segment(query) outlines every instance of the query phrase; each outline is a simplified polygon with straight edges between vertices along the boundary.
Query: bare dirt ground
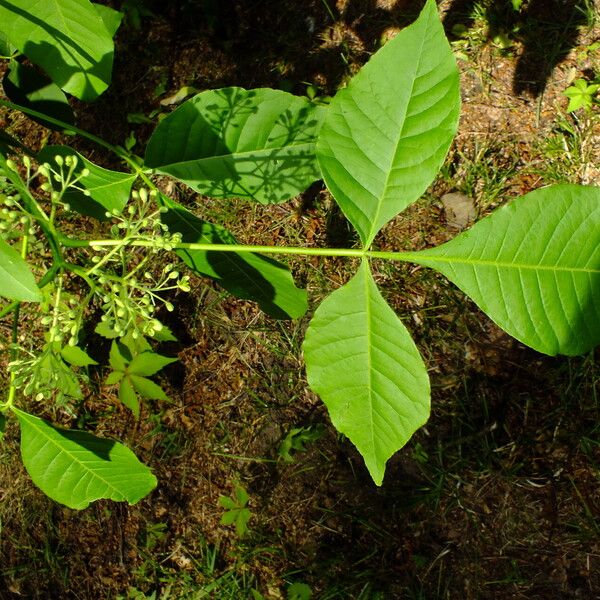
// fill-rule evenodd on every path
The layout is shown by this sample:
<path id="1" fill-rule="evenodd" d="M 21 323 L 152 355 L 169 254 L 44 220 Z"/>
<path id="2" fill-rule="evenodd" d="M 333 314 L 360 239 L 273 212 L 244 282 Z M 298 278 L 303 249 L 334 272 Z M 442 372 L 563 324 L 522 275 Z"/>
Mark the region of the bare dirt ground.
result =
<path id="1" fill-rule="evenodd" d="M 0 452 L 0 598 L 251 598 L 251 586 L 266 598 L 286 598 L 290 583 L 306 582 L 316 598 L 507 599 L 600 598 L 600 415 L 598 351 L 580 358 L 548 358 L 524 347 L 499 330 L 448 282 L 420 268 L 381 264 L 377 275 L 386 295 L 415 337 L 432 377 L 432 418 L 390 462 L 382 488 L 374 487 L 355 448 L 333 430 L 323 405 L 306 385 L 300 346 L 308 318 L 292 323 L 272 321 L 250 303 L 234 299 L 206 280 L 195 280 L 192 294 L 179 294 L 170 324 L 180 341 L 161 350 L 181 359 L 161 377 L 173 403 L 147 403 L 137 423 L 110 390 L 90 390 L 77 425 L 126 441 L 157 475 L 160 486 L 147 498 L 133 507 L 100 501 L 82 513 L 57 506 L 34 488 L 18 461 L 17 432 L 9 427 Z M 463 107 L 459 134 L 442 172 L 423 200 L 387 226 L 376 242 L 382 249 L 419 248 L 441 243 L 498 205 L 540 186 L 563 181 L 600 185 L 599 119 L 568 116 L 563 92 L 574 79 L 600 73 L 600 51 L 586 52 L 600 32 L 589 20 L 600 8 L 591 2 L 529 0 L 518 13 L 506 2 L 443 1 L 439 5 L 461 69 Z M 301 95 L 313 84 L 321 95 L 333 94 L 383 42 L 413 20 L 423 3 L 416 0 L 190 1 L 143 4 L 151 10 L 136 30 L 132 13 L 118 35 L 113 86 L 95 105 L 77 104 L 78 125 L 120 145 L 133 130 L 139 154 L 154 125 L 128 123 L 127 115 L 171 110 L 166 100 L 186 84 L 201 90 L 232 85 L 281 88 Z M 246 243 L 273 244 L 284 238 L 299 245 L 352 245 L 352 233 L 320 184 L 289 204 L 267 207 L 204 198 L 164 181 L 165 190 L 202 216 L 224 224 Z M 350 276 L 348 260 L 290 260 L 297 281 L 308 287 L 312 306 Z M 219 495 L 231 495 L 236 483 L 248 490 L 252 515 L 247 536 L 239 540 L 233 528 L 220 524 Z M 34 148 L 57 138 L 19 115 L 2 112 L 0 119 Z M 290 462 L 280 460 L 279 449 L 288 431 L 301 426 L 322 433 Z M 92 160 L 107 167 L 120 168 L 115 159 L 83 140 L 69 140 Z"/>

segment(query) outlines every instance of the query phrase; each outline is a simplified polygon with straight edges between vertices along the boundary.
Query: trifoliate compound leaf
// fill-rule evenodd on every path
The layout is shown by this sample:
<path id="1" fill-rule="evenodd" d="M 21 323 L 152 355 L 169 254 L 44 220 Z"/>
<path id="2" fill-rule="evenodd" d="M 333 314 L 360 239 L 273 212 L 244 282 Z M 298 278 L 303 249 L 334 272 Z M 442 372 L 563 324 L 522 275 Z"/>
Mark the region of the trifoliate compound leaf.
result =
<path id="1" fill-rule="evenodd" d="M 345 88 L 339 91 L 330 103 L 317 145 L 317 157 L 325 182 L 344 213 L 357 230 L 363 243 L 367 247 L 384 224 L 420 197 L 437 174 L 457 130 L 460 103 L 458 68 L 440 22 L 435 1 L 428 0 L 417 21 L 402 31 L 374 55 Z"/>
<path id="2" fill-rule="evenodd" d="M 37 417 L 13 408 L 21 427 L 21 452 L 24 464 L 34 483 L 47 495 L 54 500 L 71 508 L 84 509 L 92 502 L 99 499 L 109 499 L 134 504 L 153 490 L 157 482 L 150 469 L 140 462 L 130 449 L 116 441 L 99 438 L 87 432 L 56 427 Z"/>
<path id="3" fill-rule="evenodd" d="M 45 70 L 52 80 L 65 91 L 83 100 L 91 101 L 97 98 L 110 84 L 114 50 L 114 44 L 98 12 L 89 0 L 1 0 L 0 5 L 0 24 L 5 37 L 33 62 Z"/>
<path id="4" fill-rule="evenodd" d="M 373 479 L 378 486 L 382 483 L 387 460 L 408 441 L 414 432 L 425 423 L 429 415 L 429 380 L 425 366 L 408 331 L 382 297 L 373 279 L 366 260 L 353 279 L 328 297 L 317 309 L 309 325 L 303 347 L 309 384 L 327 406 L 333 425 L 353 442 L 363 457 Z"/>
<path id="5" fill-rule="evenodd" d="M 217 198 L 243 198 L 255 200 L 265 204 L 284 201 L 295 196 L 320 177 L 315 156 L 315 141 L 324 113 L 323 107 L 312 104 L 305 98 L 298 97 L 279 90 L 267 89 L 247 90 L 233 87 L 203 92 L 189 100 L 160 122 L 148 143 L 145 164 L 158 172 L 170 175 L 182 181 L 200 193 Z"/>
<path id="6" fill-rule="evenodd" d="M 0 287 L 0 296 L 13 300 L 33 302 L 39 302 L 43 299 L 41 293 L 27 263 L 15 249 L 2 239 L 0 237 L 0 280 L 2 284 Z"/>
<path id="7" fill-rule="evenodd" d="M 77 185 L 88 192 L 89 196 L 80 190 L 71 188 L 64 194 L 63 199 L 74 210 L 81 214 L 103 220 L 107 220 L 106 213 L 115 210 L 121 212 L 129 200 L 132 186 L 137 175 L 109 170 L 96 165 L 67 146 L 50 145 L 43 148 L 38 155 L 38 162 L 50 164 L 53 169 L 60 171 L 59 166 L 56 161 L 57 156 L 64 158 L 74 156 L 77 160 L 77 166 L 74 171 L 75 176 L 80 175 L 83 170 L 87 168 L 88 174 L 81 178 Z"/>
<path id="8" fill-rule="evenodd" d="M 504 330 L 528 346 L 547 354 L 579 355 L 600 344 L 600 188 L 591 186 L 557 185 L 532 192 L 501 208 L 449 242 L 433 249 L 407 255 L 409 259 L 440 271 L 452 281 Z"/>
<path id="9" fill-rule="evenodd" d="M 196 273 L 210 277 L 235 296 L 257 302 L 261 309 L 275 319 L 292 319 L 301 317 L 307 310 L 307 302 L 306 291 L 296 287 L 290 271 L 286 265 L 256 253 L 182 249 L 176 251 L 177 255 Z M 218 244 L 236 244 L 235 237 L 222 227 L 202 220 L 171 200 L 164 198 L 164 202 L 169 210 L 160 217 L 172 233 L 180 232 L 184 243 Z"/>

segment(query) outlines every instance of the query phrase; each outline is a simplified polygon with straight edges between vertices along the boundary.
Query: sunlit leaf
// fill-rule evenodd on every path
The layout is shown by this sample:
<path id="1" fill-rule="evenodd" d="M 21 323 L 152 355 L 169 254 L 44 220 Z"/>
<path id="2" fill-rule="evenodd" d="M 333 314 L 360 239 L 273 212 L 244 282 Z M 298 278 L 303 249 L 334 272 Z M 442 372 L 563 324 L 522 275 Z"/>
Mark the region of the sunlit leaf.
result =
<path id="1" fill-rule="evenodd" d="M 69 364 L 80 367 L 84 367 L 97 364 L 99 364 L 90 357 L 87 353 L 77 346 L 66 345 L 61 350 L 61 355 Z"/>
<path id="2" fill-rule="evenodd" d="M 428 1 L 417 21 L 402 31 L 374 55 L 345 88 L 339 91 L 331 102 L 317 143 L 317 156 L 324 180 L 345 214 L 357 230 L 364 245 L 369 246 L 382 226 L 422 195 L 437 174 L 457 130 L 460 103 L 458 68 L 440 22 L 435 1 Z"/>
<path id="3" fill-rule="evenodd" d="M 547 354 L 579 355 L 600 344 L 600 187 L 568 185 L 558 185 L 535 191 L 501 208 L 446 244 L 423 252 L 409 254 L 411 260 L 434 268 L 444 274 L 476 302 L 481 309 L 509 334 L 537 350 Z"/>
<path id="4" fill-rule="evenodd" d="M 89 0 L 0 0 L 0 28 L 8 40 L 36 64 L 43 68 L 55 83 L 65 91 L 83 100 L 94 101 L 108 86 L 111 76 L 114 48 L 113 42 L 100 15 Z"/>
<path id="5" fill-rule="evenodd" d="M 153 352 L 144 352 L 135 356 L 128 366 L 128 371 L 137 375 L 145 376 L 149 376 L 153 375 L 168 365 L 179 360 L 176 358 L 168 357 L 157 354 Z"/>
<path id="6" fill-rule="evenodd" d="M 112 440 L 99 438 L 87 432 L 56 427 L 37 417 L 13 408 L 21 427 L 21 452 L 24 464 L 34 483 L 47 495 L 54 500 L 74 509 L 84 509 L 92 502 L 99 499 L 109 499 L 134 504 L 153 490 L 157 482 L 149 468 L 142 464 L 126 446 Z"/>
<path id="7" fill-rule="evenodd" d="M 136 419 L 139 418 L 140 410 L 139 401 L 131 379 L 128 377 L 122 377 L 118 393 L 120 401 L 128 408 L 132 411 Z"/>
<path id="8" fill-rule="evenodd" d="M 123 13 L 106 6 L 97 3 L 93 3 L 94 8 L 102 20 L 111 38 L 114 37 L 121 24 L 123 17 Z"/>
<path id="9" fill-rule="evenodd" d="M 43 299 L 41 293 L 27 263 L 16 250 L 2 239 L 0 237 L 0 280 L 2 284 L 0 287 L 0 296 L 13 300 L 33 302 L 39 302 Z"/>
<path id="10" fill-rule="evenodd" d="M 170 400 L 161 387 L 146 377 L 137 376 L 132 374 L 130 377 L 131 382 L 136 391 L 143 397 L 147 399 L 153 399 L 166 401 Z"/>
<path id="11" fill-rule="evenodd" d="M 390 456 L 405 444 L 416 430 L 426 422 L 429 414 L 429 382 L 426 369 L 418 351 L 408 331 L 383 298 L 374 282 L 367 262 L 363 262 L 358 272 L 351 281 L 330 295 L 317 309 L 309 325 L 303 346 L 308 382 L 327 406 L 333 425 L 350 439 L 360 452 L 375 483 L 381 485 L 386 463 Z"/>
<path id="12" fill-rule="evenodd" d="M 145 164 L 157 171 L 177 178 L 199 192 L 212 197 L 223 198 L 237 197 L 256 200 L 262 203 L 275 203 L 289 199 L 305 189 L 314 181 L 320 178 L 315 156 L 315 141 L 325 110 L 306 100 L 279 90 L 265 89 L 248 90 L 233 87 L 203 92 L 189 100 L 160 122 L 147 145 Z"/>

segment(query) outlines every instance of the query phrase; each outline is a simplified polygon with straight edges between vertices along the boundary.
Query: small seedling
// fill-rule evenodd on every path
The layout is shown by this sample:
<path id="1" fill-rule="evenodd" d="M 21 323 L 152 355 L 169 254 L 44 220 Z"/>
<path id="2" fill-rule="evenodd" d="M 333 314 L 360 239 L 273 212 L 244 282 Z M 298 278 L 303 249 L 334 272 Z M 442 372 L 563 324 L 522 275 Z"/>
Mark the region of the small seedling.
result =
<path id="1" fill-rule="evenodd" d="M 129 334 L 119 342 L 113 341 L 111 347 L 109 361 L 112 370 L 104 382 L 108 385 L 119 384 L 119 400 L 132 411 L 135 417 L 139 418 L 140 409 L 138 395 L 149 400 L 155 399 L 168 402 L 168 398 L 162 389 L 147 377 L 152 376 L 169 364 L 178 359 L 163 356 L 152 351 L 150 344 L 141 336 L 136 340 Z"/>
<path id="2" fill-rule="evenodd" d="M 587 111 L 591 110 L 592 106 L 596 101 L 597 94 L 600 89 L 600 84 L 594 83 L 590 83 L 584 79 L 578 79 L 569 87 L 564 91 L 564 95 L 569 98 L 569 103 L 567 109 L 568 112 L 573 112 L 582 108 Z"/>
<path id="3" fill-rule="evenodd" d="M 294 453 L 307 451 L 306 445 L 314 442 L 321 438 L 324 432 L 323 427 L 319 425 L 315 426 L 311 426 L 298 428 L 293 428 L 287 433 L 278 450 L 278 455 L 281 460 L 285 462 L 294 462 Z"/>
<path id="4" fill-rule="evenodd" d="M 232 497 L 222 496 L 219 497 L 219 504 L 226 509 L 221 518 L 221 524 L 226 525 L 230 525 L 234 524 L 238 537 L 243 538 L 248 532 L 248 523 L 252 516 L 251 512 L 247 505 L 249 501 L 249 497 L 245 489 L 240 485 L 235 485 L 234 494 Z"/>
<path id="5" fill-rule="evenodd" d="M 304 583 L 297 582 L 290 585 L 287 590 L 287 600 L 311 600 L 313 595 L 310 586 Z"/>

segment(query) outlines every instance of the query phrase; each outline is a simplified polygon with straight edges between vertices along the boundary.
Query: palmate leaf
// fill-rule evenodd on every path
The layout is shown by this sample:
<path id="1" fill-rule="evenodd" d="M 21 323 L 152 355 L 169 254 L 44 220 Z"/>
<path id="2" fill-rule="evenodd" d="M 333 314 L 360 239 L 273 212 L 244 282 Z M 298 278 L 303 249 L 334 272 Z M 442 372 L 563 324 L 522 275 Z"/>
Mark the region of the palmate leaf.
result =
<path id="1" fill-rule="evenodd" d="M 105 499 L 135 503 L 148 494 L 156 486 L 157 481 L 150 469 L 141 463 L 127 447 L 115 441 L 99 438 L 85 431 L 69 430 L 56 427 L 37 417 L 13 408 L 21 426 L 21 451 L 24 464 L 34 483 L 47 495 L 54 500 L 74 509 L 84 509 L 94 500 Z"/>
<path id="2" fill-rule="evenodd" d="M 390 456 L 405 444 L 416 430 L 425 423 L 429 415 L 429 382 L 426 368 L 408 331 L 382 297 L 373 280 L 368 264 L 365 260 L 354 278 L 332 294 L 320 305 L 310 323 L 303 346 L 308 382 L 327 406 L 332 422 L 337 430 L 347 435 L 362 455 L 373 479 L 378 486 L 382 482 L 386 463 Z"/>
<path id="3" fill-rule="evenodd" d="M 600 187 L 557 185 L 532 192 L 499 209 L 448 243 L 426 251 L 410 254 L 410 260 L 436 269 L 449 278 L 504 330 L 528 346 L 547 354 L 579 355 L 600 344 Z"/>
<path id="4" fill-rule="evenodd" d="M 0 237 L 0 280 L 2 283 L 0 289 L 0 296 L 13 300 L 33 302 L 39 302 L 43 299 L 41 293 L 27 263 L 15 249 L 2 239 Z"/>
<path id="5" fill-rule="evenodd" d="M 268 257 L 249 252 L 232 252 L 180 249 L 176 253 L 186 265 L 198 274 L 210 277 L 216 281 L 225 289 L 237 297 L 257 302 L 261 309 L 273 318 L 280 319 L 292 319 L 301 317 L 307 310 L 307 297 L 306 290 L 296 287 L 290 271 L 287 266 Z M 163 202 L 168 209 L 161 217 L 171 233 L 180 232 L 184 243 L 235 244 L 236 241 L 232 234 L 222 227 L 202 220 L 168 198 L 163 198 Z"/>
<path id="6" fill-rule="evenodd" d="M 458 69 L 438 16 L 435 1 L 428 1 L 417 21 L 402 31 L 375 54 L 345 88 L 337 93 L 330 105 L 318 139 L 317 156 L 324 180 L 342 210 L 357 230 L 365 247 L 369 246 L 382 226 L 399 212 L 418 199 L 432 181 L 442 164 L 457 129 L 460 104 Z"/>
<path id="7" fill-rule="evenodd" d="M 8 40 L 36 64 L 43 68 L 55 83 L 65 91 L 83 100 L 93 101 L 107 88 L 110 82 L 114 50 L 114 44 L 101 16 L 89 0 L 0 0 L 0 28 Z"/>
<path id="8" fill-rule="evenodd" d="M 148 143 L 145 164 L 158 172 L 170 175 L 182 181 L 200 193 L 217 198 L 243 198 L 256 200 L 262 203 L 276 203 L 292 198 L 320 177 L 314 153 L 315 142 L 324 112 L 323 107 L 312 104 L 306 99 L 277 90 L 267 89 L 246 90 L 241 88 L 233 87 L 202 92 L 183 104 L 159 124 Z"/>

